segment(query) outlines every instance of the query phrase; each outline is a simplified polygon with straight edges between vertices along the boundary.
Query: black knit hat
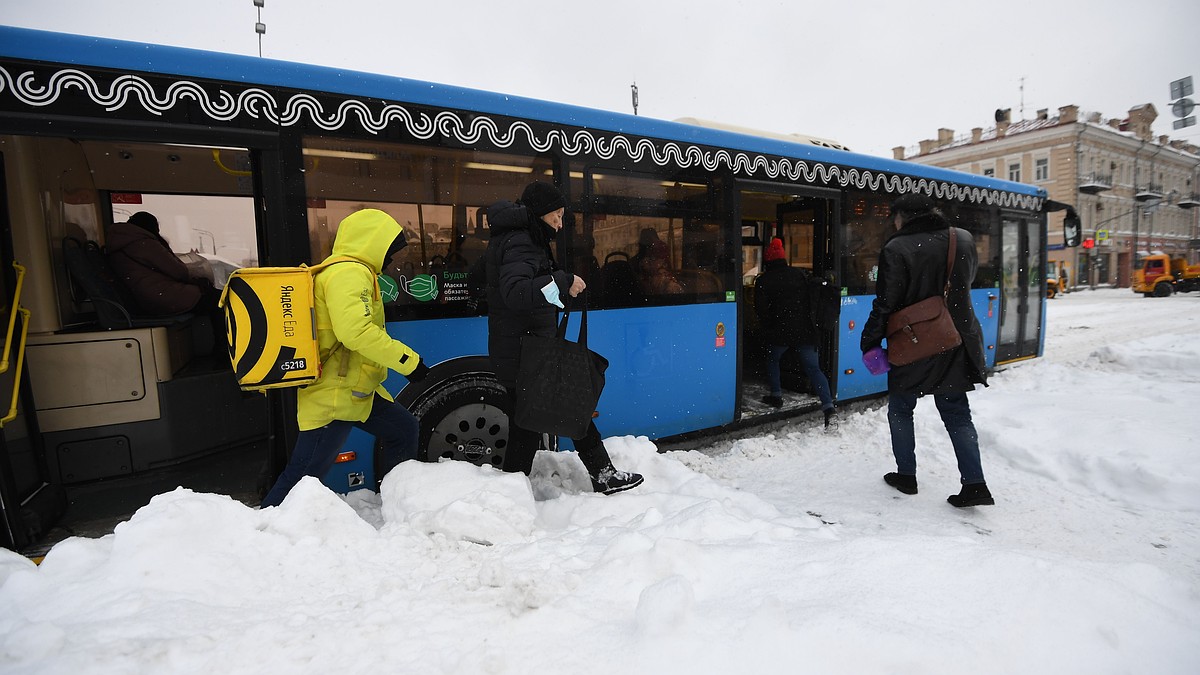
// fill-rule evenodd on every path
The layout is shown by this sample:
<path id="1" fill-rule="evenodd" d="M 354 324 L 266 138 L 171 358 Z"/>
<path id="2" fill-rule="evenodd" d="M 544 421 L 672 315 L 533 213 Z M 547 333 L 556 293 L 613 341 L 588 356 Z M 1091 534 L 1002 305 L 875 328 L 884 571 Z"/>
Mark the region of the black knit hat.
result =
<path id="1" fill-rule="evenodd" d="M 933 211 L 936 207 L 934 201 L 926 195 L 914 193 L 910 193 L 902 196 L 895 200 L 891 205 L 891 215 L 903 214 L 907 219 Z"/>
<path id="2" fill-rule="evenodd" d="M 160 230 L 158 220 L 154 215 L 143 211 L 135 213 L 128 218 L 128 222 L 152 233 L 158 234 Z"/>
<path id="3" fill-rule="evenodd" d="M 556 187 L 548 183 L 538 181 L 531 183 L 524 189 L 519 202 L 526 207 L 531 214 L 539 218 L 560 208 L 565 208 L 565 199 Z"/>

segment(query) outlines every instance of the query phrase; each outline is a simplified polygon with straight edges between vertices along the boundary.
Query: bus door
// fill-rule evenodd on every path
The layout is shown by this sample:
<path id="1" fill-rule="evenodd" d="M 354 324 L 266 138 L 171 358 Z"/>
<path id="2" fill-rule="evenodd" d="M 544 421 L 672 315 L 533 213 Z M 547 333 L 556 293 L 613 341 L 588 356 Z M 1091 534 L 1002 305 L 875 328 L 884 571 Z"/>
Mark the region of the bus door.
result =
<path id="1" fill-rule="evenodd" d="M 260 234 L 252 150 L 244 146 L 180 144 L 119 137 L 111 129 L 98 127 L 87 136 L 0 134 L 0 148 L 8 175 L 0 217 L 3 221 L 4 331 L 13 306 L 12 258 L 27 267 L 21 302 L 29 324 L 17 416 L 3 427 L 0 470 L 5 523 L 14 525 L 1 544 L 36 553 L 71 535 L 103 535 L 158 493 L 178 486 L 227 494 L 252 504 L 266 453 L 268 407 L 266 398 L 243 396 L 233 377 L 215 312 L 198 311 L 168 316 L 145 315 L 119 289 L 104 252 L 107 228 L 142 210 L 157 216 L 160 235 L 194 275 L 220 286 L 232 268 L 257 265 Z M 10 392 L 16 352 L 13 363 L 0 379 L 0 387 Z M 62 507 L 61 518 L 43 502 Z"/>
<path id="2" fill-rule="evenodd" d="M 999 332 L 996 361 L 1000 363 L 1038 356 L 1040 350 L 1045 294 L 1045 282 L 1042 275 L 1045 244 L 1043 240 L 1041 223 L 1037 218 L 1002 215 L 1001 238 L 1001 270 Z"/>
<path id="3" fill-rule="evenodd" d="M 797 194 L 784 187 L 784 191 L 769 189 L 742 189 L 740 196 L 740 215 L 742 227 L 744 300 L 741 369 L 741 409 L 743 418 L 775 412 L 776 408 L 762 400 L 770 393 L 767 372 L 768 346 L 762 336 L 754 305 L 754 282 L 764 268 L 762 254 L 772 238 L 778 237 L 783 240 L 788 265 L 803 268 L 819 278 L 832 270 L 830 238 L 835 210 L 835 199 Z M 819 401 L 811 392 L 797 357 L 789 352 L 784 355 L 781 370 L 783 410 L 795 410 L 819 407 Z M 819 347 L 822 368 L 833 385 L 834 345 L 831 332 Z"/>
<path id="4" fill-rule="evenodd" d="M 29 405 L 29 380 L 26 370 L 24 346 L 29 314 L 19 294 L 24 288 L 24 267 L 14 258 L 13 243 L 5 186 L 4 155 L 0 154 L 0 307 L 0 340 L 4 341 L 0 371 L 0 410 L 3 420 L 0 424 L 0 547 L 19 550 L 34 542 L 61 516 L 67 505 L 62 487 L 51 485 L 33 405 Z"/>

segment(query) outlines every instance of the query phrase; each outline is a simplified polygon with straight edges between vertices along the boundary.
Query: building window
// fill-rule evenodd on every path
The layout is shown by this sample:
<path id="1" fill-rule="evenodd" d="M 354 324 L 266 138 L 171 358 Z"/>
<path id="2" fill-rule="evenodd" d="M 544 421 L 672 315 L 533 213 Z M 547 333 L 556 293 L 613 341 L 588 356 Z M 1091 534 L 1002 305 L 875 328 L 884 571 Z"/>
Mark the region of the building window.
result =
<path id="1" fill-rule="evenodd" d="M 1035 181 L 1041 182 L 1049 180 L 1049 162 L 1048 158 L 1039 158 L 1035 160 Z"/>
<path id="2" fill-rule="evenodd" d="M 1020 163 L 1008 163 L 1008 180 L 1015 182 L 1020 182 L 1021 178 L 1021 170 Z"/>

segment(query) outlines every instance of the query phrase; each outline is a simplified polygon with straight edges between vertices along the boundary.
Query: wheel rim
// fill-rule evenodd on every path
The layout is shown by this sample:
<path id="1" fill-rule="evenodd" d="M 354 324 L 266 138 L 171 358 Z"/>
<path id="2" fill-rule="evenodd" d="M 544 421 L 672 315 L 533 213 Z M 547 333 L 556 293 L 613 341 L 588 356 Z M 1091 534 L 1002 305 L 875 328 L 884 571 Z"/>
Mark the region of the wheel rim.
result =
<path id="1" fill-rule="evenodd" d="M 486 464 L 501 467 L 508 436 L 508 418 L 499 407 L 486 403 L 470 403 L 450 410 L 432 428 L 428 443 L 428 455 L 430 459 L 449 458 L 481 465 Z"/>

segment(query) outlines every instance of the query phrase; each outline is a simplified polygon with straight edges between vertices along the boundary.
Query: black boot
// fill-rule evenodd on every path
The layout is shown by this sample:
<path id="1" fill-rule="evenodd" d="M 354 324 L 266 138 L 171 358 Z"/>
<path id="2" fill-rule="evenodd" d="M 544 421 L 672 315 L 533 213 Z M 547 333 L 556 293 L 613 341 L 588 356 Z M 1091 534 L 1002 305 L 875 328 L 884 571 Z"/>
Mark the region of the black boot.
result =
<path id="1" fill-rule="evenodd" d="M 824 425 L 826 433 L 834 433 L 838 431 L 839 427 L 839 418 L 836 409 L 831 408 L 824 411 Z"/>
<path id="2" fill-rule="evenodd" d="M 949 496 L 947 501 L 955 507 L 968 507 L 986 505 L 994 505 L 995 501 L 985 483 L 975 483 L 973 484 L 964 484 L 959 494 Z"/>
<path id="3" fill-rule="evenodd" d="M 884 479 L 886 483 L 904 494 L 913 495 L 918 493 L 917 481 L 915 475 L 905 475 L 893 472 L 885 474 Z"/>
<path id="4" fill-rule="evenodd" d="M 617 470 L 609 463 L 596 474 L 591 476 L 592 483 L 594 492 L 607 495 L 635 488 L 644 481 L 643 475 Z"/>
<path id="5" fill-rule="evenodd" d="M 782 407 L 783 401 L 781 396 L 769 395 L 761 398 L 761 401 L 772 407 L 777 408 Z"/>

